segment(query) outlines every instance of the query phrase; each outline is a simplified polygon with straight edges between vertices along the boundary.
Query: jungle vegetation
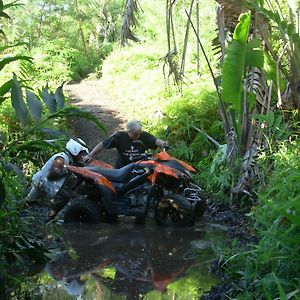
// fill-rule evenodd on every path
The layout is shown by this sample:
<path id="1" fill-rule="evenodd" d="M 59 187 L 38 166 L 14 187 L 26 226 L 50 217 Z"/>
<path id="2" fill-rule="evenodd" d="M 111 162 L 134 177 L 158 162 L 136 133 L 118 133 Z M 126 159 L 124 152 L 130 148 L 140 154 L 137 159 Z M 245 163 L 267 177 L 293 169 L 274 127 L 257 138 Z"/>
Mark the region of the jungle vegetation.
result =
<path id="1" fill-rule="evenodd" d="M 53 152 L 60 148 L 67 137 L 68 117 L 82 116 L 95 121 L 102 131 L 105 127 L 89 113 L 72 107 L 63 92 L 63 83 L 90 77 L 102 77 L 116 96 L 140 101 L 146 105 L 134 114 L 143 120 L 148 128 L 162 137 L 166 125 L 171 127 L 170 143 L 174 145 L 173 154 L 190 162 L 198 168 L 198 179 L 205 187 L 210 199 L 216 203 L 238 208 L 247 213 L 251 221 L 251 230 L 258 240 L 255 244 L 247 246 L 247 250 L 233 249 L 228 253 L 223 264 L 232 281 L 226 296 L 232 299 L 299 299 L 300 252 L 299 247 L 300 218 L 299 185 L 299 109 L 300 59 L 299 16 L 300 2 L 295 0 L 231 0 L 205 1 L 159 0 L 155 1 L 139 0 L 63 0 L 0 2 L 1 39 L 0 78 L 0 231 L 0 264 L 1 294 L 21 295 L 26 266 L 45 258 L 47 247 L 32 231 L 29 221 L 19 217 L 26 206 L 24 197 L 31 176 Z M 157 106 L 160 113 L 157 117 L 146 113 L 149 106 Z"/>

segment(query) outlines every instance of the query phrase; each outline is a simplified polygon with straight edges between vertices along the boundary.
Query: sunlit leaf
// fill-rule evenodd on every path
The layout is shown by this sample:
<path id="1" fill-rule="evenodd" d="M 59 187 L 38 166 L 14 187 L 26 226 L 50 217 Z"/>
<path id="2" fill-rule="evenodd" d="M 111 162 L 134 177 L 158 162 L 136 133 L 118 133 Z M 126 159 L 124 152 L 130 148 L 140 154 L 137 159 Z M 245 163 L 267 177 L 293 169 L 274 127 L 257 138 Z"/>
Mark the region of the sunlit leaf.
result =
<path id="1" fill-rule="evenodd" d="M 0 11 L 0 18 L 3 17 L 9 19 L 10 19 L 9 15 L 2 11 Z"/>
<path id="2" fill-rule="evenodd" d="M 264 61 L 264 65 L 263 68 L 264 74 L 267 80 L 272 80 L 275 91 L 277 88 L 277 76 L 276 63 L 274 59 L 266 52 L 264 52 L 264 57 L 265 57 Z M 283 90 L 284 88 L 284 82 L 282 78 L 281 71 L 279 74 L 279 80 L 280 90 Z"/>
<path id="3" fill-rule="evenodd" d="M 234 34 L 233 40 L 228 47 L 223 66 L 222 67 L 222 100 L 229 103 L 233 104 L 235 109 L 239 110 L 241 103 L 241 99 L 245 69 L 246 44 L 248 37 L 251 17 L 250 12 L 246 14 L 242 14 L 239 19 L 239 22 L 236 27 Z"/>
<path id="4" fill-rule="evenodd" d="M 6 99 L 9 97 L 4 97 L 4 95 L 8 93 L 10 91 L 12 84 L 12 80 L 9 80 L 3 84 L 0 88 L 0 104 Z"/>
<path id="5" fill-rule="evenodd" d="M 0 52 L 4 52 L 3 51 L 8 49 L 10 48 L 14 48 L 22 45 L 26 45 L 26 43 L 24 42 L 18 42 L 18 43 L 10 45 L 8 45 L 0 46 Z"/>
<path id="6" fill-rule="evenodd" d="M 0 60 L 0 70 L 2 70 L 5 66 L 6 65 L 14 61 L 21 60 L 26 60 L 32 62 L 32 58 L 27 56 L 17 55 L 18 56 L 9 57 L 3 58 L 5 59 Z"/>
<path id="7" fill-rule="evenodd" d="M 18 2 L 20 1 L 17 0 L 13 1 L 7 4 L 3 5 L 3 9 L 8 9 L 6 8 L 13 7 L 22 6 L 25 4 Z"/>

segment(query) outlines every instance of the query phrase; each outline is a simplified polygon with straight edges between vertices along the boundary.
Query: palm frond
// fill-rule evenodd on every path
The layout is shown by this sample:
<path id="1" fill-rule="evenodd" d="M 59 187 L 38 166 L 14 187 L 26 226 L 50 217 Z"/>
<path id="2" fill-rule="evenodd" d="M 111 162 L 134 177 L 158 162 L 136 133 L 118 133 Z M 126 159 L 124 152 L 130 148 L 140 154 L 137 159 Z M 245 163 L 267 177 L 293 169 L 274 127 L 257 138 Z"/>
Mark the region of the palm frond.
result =
<path id="1" fill-rule="evenodd" d="M 138 1 L 136 0 L 126 0 L 126 4 L 125 8 L 124 19 L 121 29 L 121 45 L 124 46 L 128 44 L 128 40 L 131 40 L 135 42 L 139 42 L 140 41 L 138 37 L 137 38 L 133 32 L 133 28 L 135 28 L 138 24 L 137 15 L 140 7 Z"/>

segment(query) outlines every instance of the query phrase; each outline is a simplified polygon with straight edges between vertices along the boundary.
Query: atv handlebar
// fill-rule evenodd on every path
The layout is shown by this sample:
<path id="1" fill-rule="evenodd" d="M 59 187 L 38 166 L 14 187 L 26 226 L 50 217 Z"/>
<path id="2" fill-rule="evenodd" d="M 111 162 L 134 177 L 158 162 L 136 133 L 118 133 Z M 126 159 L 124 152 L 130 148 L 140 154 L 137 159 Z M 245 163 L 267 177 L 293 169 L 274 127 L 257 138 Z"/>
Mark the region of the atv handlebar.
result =
<path id="1" fill-rule="evenodd" d="M 143 153 L 131 159 L 131 162 L 136 162 L 142 160 L 156 160 L 155 154 L 151 153 Z M 168 144 L 165 144 L 162 149 L 162 151 L 166 151 L 170 148 Z"/>
<path id="2" fill-rule="evenodd" d="M 154 159 L 153 154 L 150 154 L 144 153 L 131 159 L 131 162 L 136 162 L 141 160 L 145 160 Z"/>

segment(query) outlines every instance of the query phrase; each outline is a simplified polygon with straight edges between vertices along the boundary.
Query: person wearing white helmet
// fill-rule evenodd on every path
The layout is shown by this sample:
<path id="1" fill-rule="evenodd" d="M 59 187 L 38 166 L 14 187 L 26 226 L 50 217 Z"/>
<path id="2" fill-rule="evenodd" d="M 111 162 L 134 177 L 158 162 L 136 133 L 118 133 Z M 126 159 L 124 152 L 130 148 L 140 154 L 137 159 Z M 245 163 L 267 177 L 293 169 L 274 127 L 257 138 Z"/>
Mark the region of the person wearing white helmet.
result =
<path id="1" fill-rule="evenodd" d="M 38 172 L 33 175 L 32 180 L 32 187 L 27 197 L 27 202 L 34 202 L 44 198 L 52 199 L 50 201 L 52 208 L 50 214 L 50 218 L 53 219 L 57 214 L 67 203 L 70 197 L 68 190 L 64 188 L 67 173 L 64 167 L 66 165 L 84 165 L 83 157 L 89 153 L 87 146 L 83 140 L 78 138 L 76 139 L 71 139 L 67 142 L 65 151 L 53 155 Z"/>

